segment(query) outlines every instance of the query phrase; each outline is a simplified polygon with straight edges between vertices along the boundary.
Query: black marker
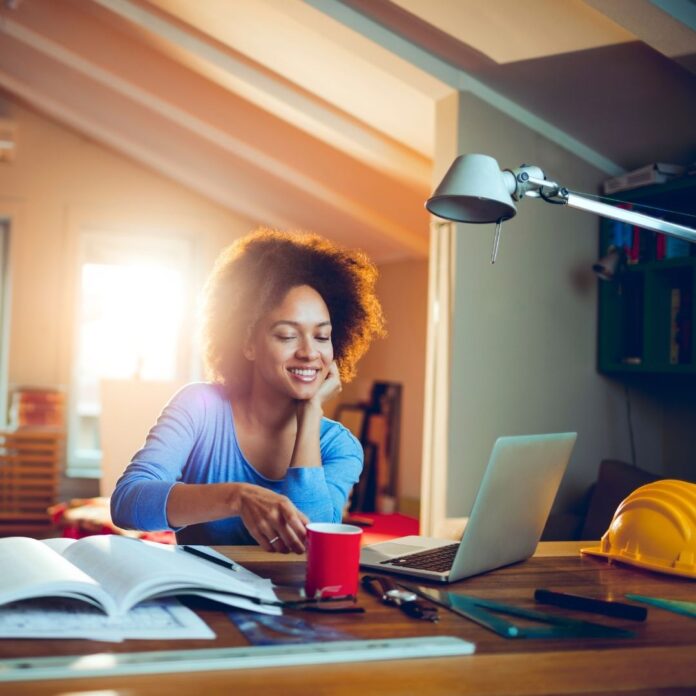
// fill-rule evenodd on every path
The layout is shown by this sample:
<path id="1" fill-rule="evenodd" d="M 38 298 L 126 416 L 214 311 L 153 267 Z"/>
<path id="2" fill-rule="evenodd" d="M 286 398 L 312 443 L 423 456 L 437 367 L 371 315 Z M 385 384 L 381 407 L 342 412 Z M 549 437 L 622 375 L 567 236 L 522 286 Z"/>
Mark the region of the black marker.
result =
<path id="1" fill-rule="evenodd" d="M 646 620 L 647 615 L 647 608 L 616 601 L 610 601 L 552 591 L 544 589 L 536 589 L 534 596 L 536 601 L 565 608 L 601 614 L 614 617 L 640 621 Z"/>
<path id="2" fill-rule="evenodd" d="M 191 546 L 185 545 L 181 546 L 182 550 L 203 559 L 238 573 L 238 569 L 234 563 L 224 560 L 201 551 Z"/>

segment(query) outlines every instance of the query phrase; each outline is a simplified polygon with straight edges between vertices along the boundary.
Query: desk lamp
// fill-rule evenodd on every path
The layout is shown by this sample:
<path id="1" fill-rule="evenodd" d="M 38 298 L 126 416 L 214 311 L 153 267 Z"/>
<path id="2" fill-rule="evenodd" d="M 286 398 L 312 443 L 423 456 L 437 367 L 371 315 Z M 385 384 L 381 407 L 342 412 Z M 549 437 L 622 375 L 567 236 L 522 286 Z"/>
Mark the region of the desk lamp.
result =
<path id="1" fill-rule="evenodd" d="M 551 204 L 566 205 L 696 243 L 696 230 L 688 227 L 591 199 L 547 179 L 543 171 L 537 166 L 524 164 L 515 169 L 500 170 L 498 163 L 490 156 L 479 154 L 466 154 L 456 158 L 434 193 L 426 202 L 426 208 L 437 217 L 465 223 L 496 223 L 491 263 L 496 259 L 503 221 L 510 219 L 517 213 L 514 202 L 526 198 L 537 198 Z"/>

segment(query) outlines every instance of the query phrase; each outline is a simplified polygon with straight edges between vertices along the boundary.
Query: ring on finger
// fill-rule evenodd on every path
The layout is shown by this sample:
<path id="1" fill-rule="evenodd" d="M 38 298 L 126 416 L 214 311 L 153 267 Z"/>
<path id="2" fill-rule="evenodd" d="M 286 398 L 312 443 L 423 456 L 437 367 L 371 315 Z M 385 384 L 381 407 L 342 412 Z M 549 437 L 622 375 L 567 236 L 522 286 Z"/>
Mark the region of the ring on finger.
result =
<path id="1" fill-rule="evenodd" d="M 275 538 L 270 539 L 268 543 L 272 545 L 273 544 L 279 540 L 281 538 L 278 536 L 273 537 Z"/>

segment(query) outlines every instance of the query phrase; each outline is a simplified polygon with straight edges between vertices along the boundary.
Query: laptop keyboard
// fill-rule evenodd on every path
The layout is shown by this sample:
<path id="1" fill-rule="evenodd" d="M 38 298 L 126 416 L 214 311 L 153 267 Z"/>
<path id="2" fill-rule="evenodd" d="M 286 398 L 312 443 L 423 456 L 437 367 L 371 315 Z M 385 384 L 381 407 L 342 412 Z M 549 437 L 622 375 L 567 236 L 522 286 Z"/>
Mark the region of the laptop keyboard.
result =
<path id="1" fill-rule="evenodd" d="M 415 553 L 381 562 L 381 563 L 396 566 L 421 570 L 427 570 L 437 572 L 444 572 L 450 570 L 455 556 L 460 544 L 455 542 L 454 544 L 449 545 L 426 551 Z"/>

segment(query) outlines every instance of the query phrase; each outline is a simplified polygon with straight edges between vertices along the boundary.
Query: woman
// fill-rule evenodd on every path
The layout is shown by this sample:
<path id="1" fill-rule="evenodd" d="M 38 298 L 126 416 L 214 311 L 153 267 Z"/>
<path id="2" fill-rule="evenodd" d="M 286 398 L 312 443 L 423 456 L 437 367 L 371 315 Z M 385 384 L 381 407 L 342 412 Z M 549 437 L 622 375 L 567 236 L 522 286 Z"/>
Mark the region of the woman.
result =
<path id="1" fill-rule="evenodd" d="M 119 526 L 144 530 L 175 529 L 178 542 L 226 545 L 258 543 L 267 551 L 303 553 L 306 524 L 310 521 L 339 521 L 350 490 L 362 471 L 363 455 L 361 444 L 340 424 L 323 417 L 322 405 L 341 391 L 341 381 L 354 377 L 355 365 L 375 335 L 383 333 L 383 315 L 374 291 L 377 271 L 363 254 L 339 248 L 315 235 L 260 230 L 237 241 L 221 254 L 207 283 L 203 330 L 206 362 L 212 382 L 188 385 L 173 397 L 118 482 L 110 503 L 113 520 Z"/>

